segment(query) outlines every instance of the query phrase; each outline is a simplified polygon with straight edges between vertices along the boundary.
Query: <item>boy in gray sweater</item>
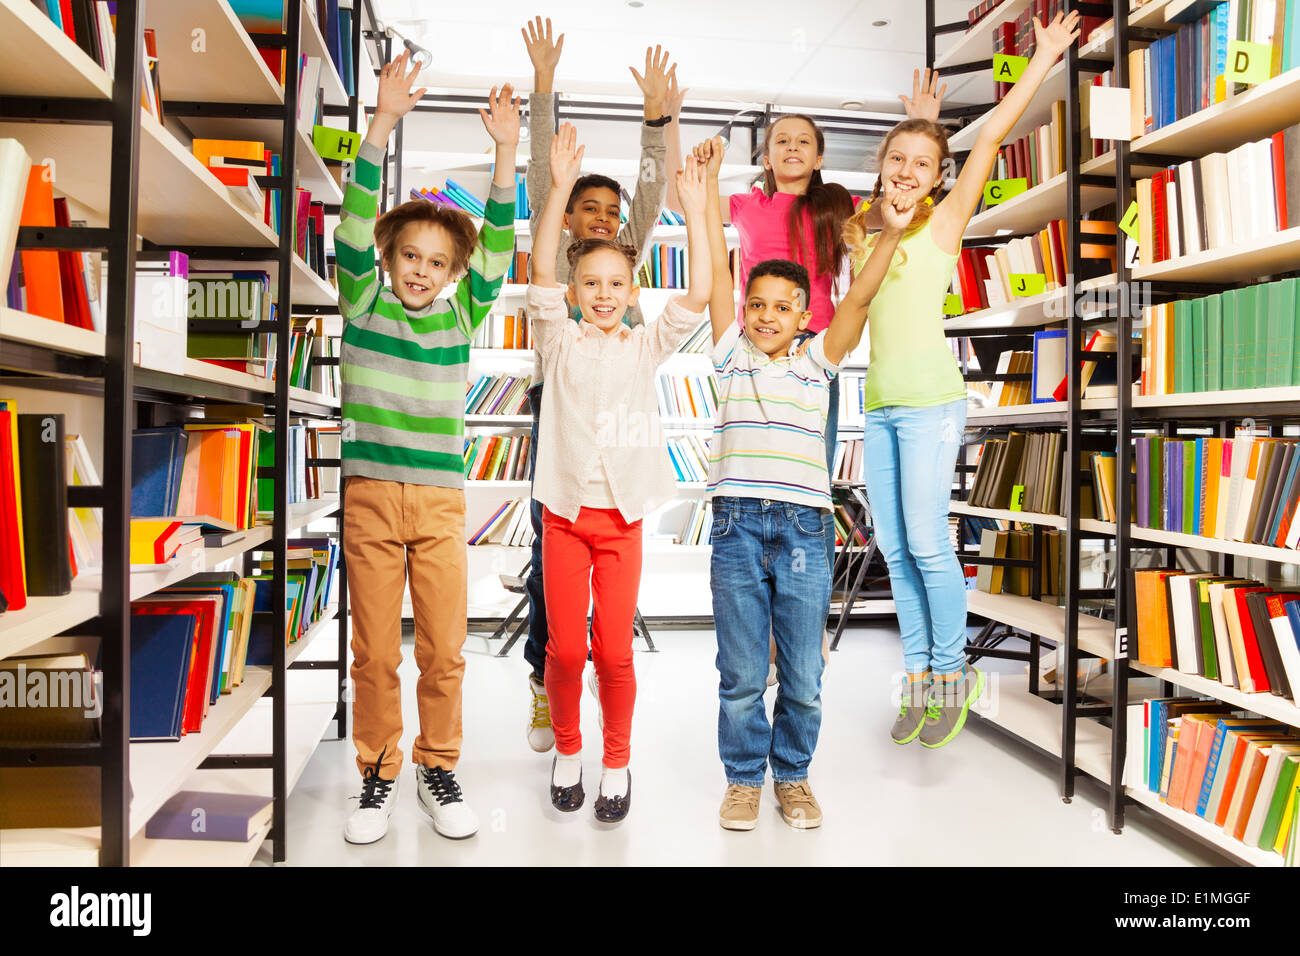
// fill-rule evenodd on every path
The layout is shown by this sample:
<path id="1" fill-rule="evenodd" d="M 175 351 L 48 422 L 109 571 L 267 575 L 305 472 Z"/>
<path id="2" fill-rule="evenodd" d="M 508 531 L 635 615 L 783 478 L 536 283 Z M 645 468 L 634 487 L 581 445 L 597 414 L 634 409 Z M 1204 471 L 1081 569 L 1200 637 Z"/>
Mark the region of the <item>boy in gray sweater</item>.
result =
<path id="1" fill-rule="evenodd" d="M 635 249 L 638 269 L 648 252 L 652 233 L 682 158 L 676 120 L 685 90 L 679 90 L 667 51 L 647 48 L 644 76 L 629 67 L 645 98 L 637 181 L 630 203 L 627 223 L 620 225 L 620 183 L 599 173 L 580 176 L 569 195 L 555 267 L 556 282 L 565 285 L 570 277 L 567 250 L 574 240 L 596 237 L 611 239 Z M 530 149 L 526 186 L 534 231 L 552 186 L 549 162 L 550 147 L 556 131 L 554 73 L 563 46 L 564 34 L 552 40 L 551 21 L 538 17 L 521 30 L 534 69 L 535 85 L 528 101 Z M 523 655 L 533 669 L 529 677 L 532 702 L 528 741 L 533 751 L 546 752 L 555 745 L 544 682 L 547 630 L 543 584 L 541 507 L 535 500 L 531 502 L 533 538 L 531 567 L 525 584 L 529 602 L 529 634 Z M 536 451 L 543 382 L 540 362 L 536 362 L 529 396 L 532 415 L 529 474 Z M 630 305 L 622 321 L 633 327 L 644 323 L 638 305 Z"/>

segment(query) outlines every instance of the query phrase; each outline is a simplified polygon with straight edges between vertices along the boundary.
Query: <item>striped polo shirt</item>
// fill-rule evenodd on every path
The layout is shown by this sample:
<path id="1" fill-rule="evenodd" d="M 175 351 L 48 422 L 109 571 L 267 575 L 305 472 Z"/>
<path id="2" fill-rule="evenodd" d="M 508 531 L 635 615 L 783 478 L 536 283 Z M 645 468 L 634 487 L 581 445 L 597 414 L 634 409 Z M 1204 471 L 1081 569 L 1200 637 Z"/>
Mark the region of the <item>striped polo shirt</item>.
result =
<path id="1" fill-rule="evenodd" d="M 731 496 L 777 500 L 829 510 L 831 506 L 824 437 L 829 399 L 829 382 L 840 370 L 824 357 L 824 331 L 815 335 L 803 356 L 797 355 L 798 342 L 785 357 L 769 358 L 749 341 L 739 324 L 731 324 L 712 350 L 720 400 L 719 413 L 710 448 L 708 497 Z"/>
<path id="2" fill-rule="evenodd" d="M 465 275 L 450 298 L 439 298 L 422 310 L 406 310 L 391 288 L 379 283 L 373 237 L 384 151 L 367 143 L 358 152 L 353 179 L 346 188 L 335 238 L 339 303 L 345 322 L 340 358 L 343 475 L 463 489 L 465 400 L 470 340 L 496 300 L 514 248 L 514 187 L 492 187 L 485 208 L 485 217 Z"/>

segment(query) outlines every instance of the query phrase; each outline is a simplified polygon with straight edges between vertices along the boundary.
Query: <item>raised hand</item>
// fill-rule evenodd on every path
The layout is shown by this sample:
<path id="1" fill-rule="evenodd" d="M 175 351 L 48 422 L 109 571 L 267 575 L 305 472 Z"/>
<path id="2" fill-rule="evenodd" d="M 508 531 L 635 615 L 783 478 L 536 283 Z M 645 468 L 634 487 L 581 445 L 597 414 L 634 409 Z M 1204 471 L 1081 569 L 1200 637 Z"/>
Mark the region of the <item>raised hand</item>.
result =
<path id="1" fill-rule="evenodd" d="M 507 83 L 499 89 L 494 86 L 489 95 L 487 112 L 480 108 L 479 113 L 485 128 L 497 145 L 517 145 L 520 137 L 520 117 L 518 96 L 512 99 L 513 87 Z"/>
<path id="2" fill-rule="evenodd" d="M 703 216 L 706 206 L 706 169 L 697 163 L 686 163 L 677 173 L 676 186 L 682 207 L 687 216 Z"/>
<path id="3" fill-rule="evenodd" d="M 639 74 L 633 66 L 629 68 L 643 94 L 647 118 L 657 118 L 649 115 L 653 111 L 660 115 L 666 115 L 667 97 L 670 83 L 675 84 L 675 63 L 669 68 L 669 53 L 657 45 L 653 48 L 647 47 L 645 62 L 645 75 Z"/>
<path id="4" fill-rule="evenodd" d="M 550 168 L 554 190 L 559 190 L 561 195 L 567 196 L 580 174 L 585 145 L 577 145 L 576 129 L 571 123 L 563 123 L 551 143 L 550 154 Z"/>
<path id="5" fill-rule="evenodd" d="M 679 87 L 674 65 L 668 75 L 668 85 L 664 100 L 664 110 L 666 115 L 673 117 L 673 121 L 677 122 L 685 95 L 690 88 Z"/>
<path id="6" fill-rule="evenodd" d="M 561 33 L 557 39 L 552 40 L 552 27 L 550 19 L 537 16 L 534 21 L 529 21 L 521 31 L 530 59 L 534 67 L 535 72 L 552 75 L 561 55 L 565 35 Z"/>
<path id="7" fill-rule="evenodd" d="M 1045 28 L 1037 17 L 1033 18 L 1037 49 L 1047 51 L 1054 58 L 1064 52 L 1079 36 L 1080 14 L 1076 11 L 1072 11 L 1067 18 L 1060 13 Z"/>
<path id="8" fill-rule="evenodd" d="M 414 65 L 408 73 L 406 68 L 410 55 L 410 51 L 404 51 L 380 70 L 376 102 L 376 115 L 389 117 L 394 120 L 400 119 L 413 108 L 427 90 L 423 87 L 412 92 L 411 88 L 415 78 L 419 71 L 419 65 Z"/>
<path id="9" fill-rule="evenodd" d="M 946 91 L 946 83 L 937 87 L 939 76 L 938 71 L 927 68 L 923 81 L 920 70 L 914 70 L 912 98 L 900 94 L 899 97 L 903 104 L 908 119 L 925 119 L 935 123 L 938 119 L 943 96 Z"/>
<path id="10" fill-rule="evenodd" d="M 916 207 L 916 201 L 914 196 L 904 194 L 901 190 L 897 190 L 891 184 L 885 184 L 883 191 L 883 200 L 880 204 L 882 220 L 886 232 L 902 233 L 910 224 L 914 216 Z"/>
<path id="11" fill-rule="evenodd" d="M 707 179 L 713 181 L 717 179 L 726 148 L 721 136 L 716 136 L 703 141 L 692 148 L 691 157 L 704 171 Z"/>

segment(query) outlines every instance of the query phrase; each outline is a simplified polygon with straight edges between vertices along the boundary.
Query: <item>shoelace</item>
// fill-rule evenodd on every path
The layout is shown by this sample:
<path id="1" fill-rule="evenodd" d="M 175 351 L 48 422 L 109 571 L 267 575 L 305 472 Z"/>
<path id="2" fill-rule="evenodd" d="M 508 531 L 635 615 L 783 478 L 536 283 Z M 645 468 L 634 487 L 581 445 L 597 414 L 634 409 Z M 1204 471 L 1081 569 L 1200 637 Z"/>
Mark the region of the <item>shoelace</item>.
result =
<path id="1" fill-rule="evenodd" d="M 551 719 L 549 715 L 549 699 L 547 695 L 540 694 L 533 690 L 531 726 L 535 728 L 551 728 Z"/>
<path id="2" fill-rule="evenodd" d="M 724 810 L 736 807 L 751 809 L 759 805 L 760 797 L 760 792 L 758 788 L 743 787 L 731 789 L 727 791 Z"/>
<path id="3" fill-rule="evenodd" d="M 451 803 L 462 802 L 461 790 L 454 778 L 453 774 L 440 768 L 422 768 L 424 783 L 429 787 L 435 800 L 441 805 L 445 806 Z"/>
<path id="4" fill-rule="evenodd" d="M 799 802 L 811 802 L 812 795 L 810 789 L 806 783 L 789 784 L 782 788 L 787 798 L 788 799 L 793 798 Z"/>
<path id="5" fill-rule="evenodd" d="M 359 804 L 361 809 L 377 809 L 382 807 L 388 795 L 394 781 L 381 779 L 371 768 L 367 768 L 363 778 L 363 785 Z"/>

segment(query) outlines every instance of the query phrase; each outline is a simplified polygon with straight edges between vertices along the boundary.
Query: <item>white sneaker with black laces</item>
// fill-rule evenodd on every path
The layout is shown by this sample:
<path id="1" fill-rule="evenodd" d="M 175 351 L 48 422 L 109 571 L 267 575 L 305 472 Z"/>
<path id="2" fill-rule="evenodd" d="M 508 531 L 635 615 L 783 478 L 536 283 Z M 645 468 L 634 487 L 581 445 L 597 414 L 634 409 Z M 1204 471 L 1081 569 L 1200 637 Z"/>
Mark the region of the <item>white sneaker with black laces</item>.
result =
<path id="1" fill-rule="evenodd" d="M 416 766 L 418 800 L 421 807 L 432 819 L 435 830 L 443 836 L 453 839 L 463 839 L 474 835 L 478 828 L 478 817 L 464 802 L 462 793 L 453 772 L 442 769 Z"/>
<path id="2" fill-rule="evenodd" d="M 359 805 L 346 820 L 344 833 L 345 841 L 355 844 L 368 844 L 378 841 L 386 834 L 392 811 L 397 799 L 398 779 L 386 780 L 379 778 L 377 766 L 366 768 L 363 774 L 362 790 L 359 799 Z"/>

